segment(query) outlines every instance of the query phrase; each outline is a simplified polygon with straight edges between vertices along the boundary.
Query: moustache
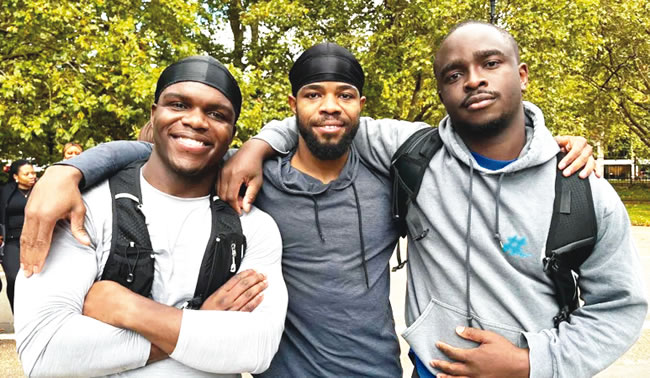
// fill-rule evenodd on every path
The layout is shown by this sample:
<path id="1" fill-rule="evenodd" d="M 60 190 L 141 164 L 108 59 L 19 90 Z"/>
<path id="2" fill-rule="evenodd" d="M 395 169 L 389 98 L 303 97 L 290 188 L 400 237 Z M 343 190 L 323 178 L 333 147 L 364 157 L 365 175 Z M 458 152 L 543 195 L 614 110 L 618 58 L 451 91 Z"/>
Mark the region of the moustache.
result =
<path id="1" fill-rule="evenodd" d="M 496 98 L 500 97 L 500 93 L 496 91 L 482 90 L 477 90 L 466 95 L 460 106 L 465 108 L 472 104 L 474 101 L 470 100 L 474 97 L 478 95 L 486 95 L 491 96 L 491 97 L 496 99 Z"/>

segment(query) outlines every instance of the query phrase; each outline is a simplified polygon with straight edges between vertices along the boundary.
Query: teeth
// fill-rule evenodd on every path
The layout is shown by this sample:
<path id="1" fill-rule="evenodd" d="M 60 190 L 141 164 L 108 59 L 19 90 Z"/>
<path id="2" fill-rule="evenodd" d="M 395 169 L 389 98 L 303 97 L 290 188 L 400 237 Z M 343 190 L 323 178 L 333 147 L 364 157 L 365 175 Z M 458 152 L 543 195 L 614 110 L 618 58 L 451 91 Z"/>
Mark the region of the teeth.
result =
<path id="1" fill-rule="evenodd" d="M 338 127 L 340 126 L 329 125 L 325 125 L 324 128 L 327 129 L 331 130 L 336 129 L 340 128 Z"/>
<path id="2" fill-rule="evenodd" d="M 202 146 L 206 145 L 204 143 L 193 139 L 182 137 L 178 137 L 177 139 L 180 143 L 185 145 L 195 147 Z"/>

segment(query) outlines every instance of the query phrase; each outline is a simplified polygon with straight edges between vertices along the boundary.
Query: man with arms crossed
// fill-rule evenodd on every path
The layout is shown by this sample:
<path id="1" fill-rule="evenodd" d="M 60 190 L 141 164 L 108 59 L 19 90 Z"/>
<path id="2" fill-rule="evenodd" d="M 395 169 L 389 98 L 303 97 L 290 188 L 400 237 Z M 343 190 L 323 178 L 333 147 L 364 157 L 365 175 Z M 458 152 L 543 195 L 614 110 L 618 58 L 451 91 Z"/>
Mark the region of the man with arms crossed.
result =
<path id="1" fill-rule="evenodd" d="M 390 216 L 390 187 L 388 176 L 369 169 L 350 144 L 359 124 L 359 116 L 365 100 L 362 94 L 364 78 L 361 66 L 350 52 L 334 44 L 325 43 L 314 46 L 303 53 L 293 66 L 290 75 L 293 91 L 288 101 L 300 124 L 300 136 L 297 147 L 289 149 L 287 156 L 268 161 L 263 169 L 267 182 L 255 204 L 277 219 L 283 238 L 283 269 L 291 299 L 284 334 L 279 351 L 265 376 L 401 376 L 398 344 L 396 339 L 389 300 L 389 260 L 398 236 L 397 226 Z M 86 152 L 75 164 L 83 168 L 86 183 L 103 168 L 88 157 L 94 152 L 107 160 L 122 159 L 141 145 L 135 144 L 122 145 L 119 153 L 106 152 L 108 144 Z M 263 141 L 251 140 L 242 151 L 257 143 L 270 148 Z M 239 185 L 230 183 L 238 192 Z"/>
<path id="2" fill-rule="evenodd" d="M 112 281 L 99 280 L 108 257 L 112 234 L 112 203 L 108 184 L 105 180 L 84 194 L 83 201 L 88 210 L 85 225 L 91 245 L 82 245 L 74 239 L 67 224 L 57 226 L 47 264 L 42 273 L 30 279 L 21 276 L 17 285 L 16 318 L 17 348 L 26 374 L 37 376 L 93 376 L 120 373 L 130 376 L 208 376 L 246 372 L 260 373 L 267 368 L 277 348 L 282 333 L 287 303 L 286 289 L 281 274 L 281 238 L 271 217 L 257 209 L 240 218 L 248 247 L 238 273 L 207 299 L 199 310 L 180 309 L 193 296 L 205 248 L 211 233 L 212 218 L 210 193 L 215 183 L 217 168 L 233 137 L 241 103 L 241 95 L 237 83 L 224 66 L 210 57 L 190 57 L 167 67 L 159 79 L 151 112 L 155 148 L 139 173 L 142 196 L 142 211 L 146 217 L 155 259 L 152 299 L 139 295 Z"/>

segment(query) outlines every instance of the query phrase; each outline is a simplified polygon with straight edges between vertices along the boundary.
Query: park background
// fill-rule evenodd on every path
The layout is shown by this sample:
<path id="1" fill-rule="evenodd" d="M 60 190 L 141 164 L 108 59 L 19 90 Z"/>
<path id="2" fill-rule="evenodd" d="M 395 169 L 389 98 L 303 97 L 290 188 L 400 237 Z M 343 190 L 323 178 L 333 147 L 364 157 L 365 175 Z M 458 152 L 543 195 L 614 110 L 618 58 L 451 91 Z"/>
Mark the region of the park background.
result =
<path id="1" fill-rule="evenodd" d="M 157 77 L 165 66 L 188 55 L 209 54 L 226 64 L 240 83 L 244 101 L 233 146 L 238 146 L 257 132 L 265 122 L 291 115 L 286 99 L 290 91 L 288 72 L 294 59 L 306 48 L 323 41 L 333 41 L 354 51 L 366 73 L 364 115 L 376 118 L 396 118 L 437 124 L 445 112 L 438 98 L 432 64 L 437 45 L 454 24 L 469 19 L 491 21 L 509 31 L 519 43 L 522 61 L 529 65 L 530 83 L 524 98 L 538 105 L 544 112 L 547 124 L 554 134 L 584 135 L 595 148 L 596 156 L 606 162 L 604 175 L 613 183 L 623 199 L 634 225 L 650 226 L 650 40 L 650 2 L 646 0 L 470 0 L 466 1 L 382 0 L 84 0 L 3 0 L 0 9 L 0 166 L 19 158 L 29 158 L 41 168 L 61 159 L 62 145 L 73 140 L 86 149 L 106 141 L 136 138 L 149 117 Z M 632 366 L 648 368 L 648 327 L 644 327 L 642 354 L 646 365 L 631 361 Z M 639 245 L 645 265 L 650 257 L 648 245 Z M 0 184 L 10 179 L 0 171 Z M 637 239 L 637 243 L 650 244 L 646 237 Z M 646 234 L 647 227 L 637 231 Z"/>

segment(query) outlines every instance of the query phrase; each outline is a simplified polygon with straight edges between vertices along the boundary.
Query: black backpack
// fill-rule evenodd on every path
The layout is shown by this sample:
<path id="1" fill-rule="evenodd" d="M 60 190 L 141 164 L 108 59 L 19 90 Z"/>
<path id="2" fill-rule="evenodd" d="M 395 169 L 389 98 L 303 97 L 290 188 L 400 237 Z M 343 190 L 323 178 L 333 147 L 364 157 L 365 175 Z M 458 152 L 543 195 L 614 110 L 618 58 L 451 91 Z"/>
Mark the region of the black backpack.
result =
<path id="1" fill-rule="evenodd" d="M 154 275 L 154 256 L 145 217 L 141 210 L 142 200 L 140 185 L 140 170 L 145 161 L 138 161 L 128 166 L 109 179 L 113 210 L 111 250 L 102 274 L 101 280 L 112 280 L 145 297 L 150 297 Z M 193 299 L 186 302 L 183 308 L 198 309 L 206 299 L 236 273 L 245 254 L 246 244 L 238 214 L 228 205 L 211 192 L 212 225 L 210 238 L 204 254 Z"/>
<path id="2" fill-rule="evenodd" d="M 565 178 L 561 171 L 557 170 L 555 184 L 555 196 L 552 218 L 547 240 L 545 256 L 543 260 L 543 268 L 555 285 L 556 297 L 560 310 L 553 320 L 556 327 L 563 321 L 568 320 L 570 313 L 579 307 L 579 298 L 578 283 L 580 265 L 590 256 L 596 241 L 597 227 L 590 184 L 588 179 L 580 179 L 577 174 Z M 392 157 L 390 173 L 392 182 L 392 210 L 393 218 L 399 221 L 401 236 L 406 236 L 407 232 L 405 219 L 410 203 L 417 207 L 416 200 L 424 174 L 432 157 L 443 146 L 437 128 L 424 128 L 415 133 L 401 145 Z M 402 261 L 398 247 L 397 253 L 398 265 L 393 271 L 403 267 L 406 261 Z M 410 235 L 416 240 L 426 236 L 427 229 L 420 235 Z M 557 163 L 563 158 L 564 153 L 557 153 Z"/>

